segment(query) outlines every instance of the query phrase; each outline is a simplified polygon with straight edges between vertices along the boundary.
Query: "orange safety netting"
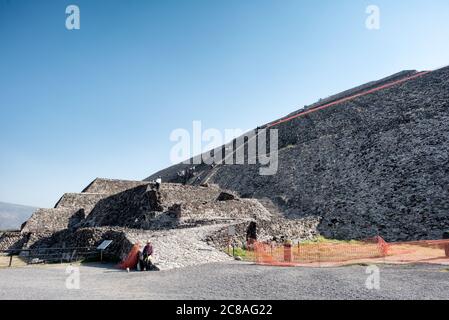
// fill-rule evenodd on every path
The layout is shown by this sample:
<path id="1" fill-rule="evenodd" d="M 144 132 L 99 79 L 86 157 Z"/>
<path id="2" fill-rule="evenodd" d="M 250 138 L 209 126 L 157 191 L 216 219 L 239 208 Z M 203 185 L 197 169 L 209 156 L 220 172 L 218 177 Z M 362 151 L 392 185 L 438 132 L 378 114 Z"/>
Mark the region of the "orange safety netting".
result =
<path id="1" fill-rule="evenodd" d="M 130 251 L 128 255 L 118 266 L 120 269 L 124 269 L 131 268 L 129 269 L 135 268 L 138 262 L 138 258 L 140 246 L 139 244 L 135 244 Z"/>
<path id="2" fill-rule="evenodd" d="M 288 244 L 282 245 L 257 242 L 253 245 L 253 255 L 248 255 L 249 258 L 258 264 L 280 266 L 334 266 L 355 263 L 372 263 L 376 262 L 395 263 L 415 263 L 419 262 L 438 263 L 445 263 L 449 264 L 449 240 L 439 240 L 393 243 L 387 243 L 380 237 L 375 238 L 362 241 L 338 242 L 307 243 L 294 245 Z"/>

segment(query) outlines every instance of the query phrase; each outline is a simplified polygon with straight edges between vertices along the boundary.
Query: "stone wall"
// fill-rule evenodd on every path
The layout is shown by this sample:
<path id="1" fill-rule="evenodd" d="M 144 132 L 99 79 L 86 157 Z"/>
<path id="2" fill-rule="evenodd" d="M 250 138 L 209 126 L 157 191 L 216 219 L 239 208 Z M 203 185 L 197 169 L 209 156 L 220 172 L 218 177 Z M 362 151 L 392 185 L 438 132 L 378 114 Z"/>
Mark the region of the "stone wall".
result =
<path id="1" fill-rule="evenodd" d="M 153 199 L 154 195 L 146 184 L 125 191 L 111 195 L 101 200 L 97 203 L 84 223 L 85 226 L 113 226 L 128 227 L 134 224 L 134 221 L 144 214 L 153 212 L 156 208 L 154 206 L 156 199 Z"/>
<path id="2" fill-rule="evenodd" d="M 162 183 L 161 190 L 160 188 L 161 195 L 164 205 L 170 206 L 176 203 L 203 202 L 208 202 L 215 201 L 218 197 L 221 191 L 221 189 L 217 186 L 212 185 L 209 187 L 194 186 L 177 184 L 171 183 Z"/>
<path id="3" fill-rule="evenodd" d="M 214 221 L 218 221 L 221 219 L 232 219 L 236 220 L 243 219 L 254 219 L 269 220 L 271 217 L 270 213 L 257 201 L 250 199 L 237 199 L 239 200 L 221 201 L 214 200 L 209 202 L 188 202 L 182 205 L 182 219 L 205 219 Z"/>
<path id="4" fill-rule="evenodd" d="M 86 216 L 89 215 L 92 210 L 100 200 L 110 195 L 107 194 L 99 193 L 65 193 L 55 206 L 55 208 L 73 208 L 84 209 Z"/>
<path id="5" fill-rule="evenodd" d="M 257 241 L 282 243 L 286 240 L 290 240 L 296 243 L 305 240 L 311 240 L 320 235 L 318 228 L 320 221 L 320 219 L 316 217 L 306 217 L 293 220 L 285 219 L 281 217 L 271 216 L 270 219 L 258 219 L 243 221 L 237 221 L 225 226 L 216 232 L 209 234 L 206 240 L 209 244 L 215 247 L 223 249 L 227 248 L 229 244 L 239 247 L 246 245 L 246 240 L 247 230 L 251 221 L 256 222 L 257 230 Z M 235 235 L 231 236 L 229 234 L 229 226 L 232 225 L 235 230 Z"/>
<path id="6" fill-rule="evenodd" d="M 22 248 L 26 241 L 26 237 L 23 237 L 21 233 L 19 232 L 3 232 L 1 233 L 0 234 L 0 250 L 11 250 L 18 249 Z"/>
<path id="7" fill-rule="evenodd" d="M 239 199 L 228 201 L 217 201 L 221 191 L 216 186 L 208 187 L 186 186 L 178 184 L 163 183 L 160 189 L 160 193 L 154 193 L 155 189 L 145 184 L 105 198 L 98 202 L 84 222 L 83 226 L 116 226 L 143 229 L 154 229 L 173 228 L 190 225 L 196 225 L 224 220 L 246 219 L 254 217 L 259 217 L 267 219 L 269 214 L 263 206 L 256 201 L 248 199 Z M 180 211 L 180 217 L 176 217 L 172 211 L 174 205 L 179 205 Z M 155 208 L 155 203 L 159 204 Z"/>
<path id="8" fill-rule="evenodd" d="M 121 180 L 115 179 L 109 179 L 97 178 L 82 191 L 84 193 L 96 193 L 115 194 L 120 193 L 133 188 L 144 185 L 148 185 L 148 182 L 136 181 Z"/>
<path id="9" fill-rule="evenodd" d="M 130 251 L 132 244 L 126 239 L 126 229 L 120 228 L 80 228 L 74 232 L 63 234 L 54 234 L 49 238 L 53 247 L 60 247 L 63 243 L 66 247 L 91 248 L 96 248 L 105 240 L 111 240 L 113 241 L 104 252 L 107 258 L 118 261 Z"/>
<path id="10" fill-rule="evenodd" d="M 51 232 L 55 232 L 74 227 L 82 221 L 84 217 L 84 213 L 82 209 L 76 208 L 55 208 L 51 209 L 38 209 L 25 224 L 22 230 L 22 233 L 30 233 Z"/>

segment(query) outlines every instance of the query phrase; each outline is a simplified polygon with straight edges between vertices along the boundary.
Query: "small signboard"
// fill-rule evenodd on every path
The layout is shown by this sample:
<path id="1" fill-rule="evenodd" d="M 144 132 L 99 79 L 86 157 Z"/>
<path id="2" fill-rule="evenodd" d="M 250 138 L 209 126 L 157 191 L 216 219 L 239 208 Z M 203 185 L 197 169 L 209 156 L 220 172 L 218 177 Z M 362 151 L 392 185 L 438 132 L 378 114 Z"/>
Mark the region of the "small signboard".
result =
<path id="1" fill-rule="evenodd" d="M 114 241 L 112 240 L 104 240 L 97 248 L 97 250 L 104 250 Z"/>
<path id="2" fill-rule="evenodd" d="M 235 236 L 236 232 L 235 226 L 233 225 L 231 226 L 229 226 L 228 229 L 228 236 Z"/>

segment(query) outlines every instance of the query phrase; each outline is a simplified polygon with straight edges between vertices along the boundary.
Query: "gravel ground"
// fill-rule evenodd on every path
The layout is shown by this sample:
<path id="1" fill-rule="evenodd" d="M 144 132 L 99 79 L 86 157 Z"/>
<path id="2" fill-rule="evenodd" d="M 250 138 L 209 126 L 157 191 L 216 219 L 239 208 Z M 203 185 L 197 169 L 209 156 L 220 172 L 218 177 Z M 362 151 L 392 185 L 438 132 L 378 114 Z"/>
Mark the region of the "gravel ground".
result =
<path id="1" fill-rule="evenodd" d="M 337 268 L 289 268 L 267 267 L 235 262 L 224 262 L 166 271 L 141 273 L 135 272 L 129 273 L 115 269 L 109 265 L 80 265 L 80 289 L 66 289 L 66 265 L 48 266 L 38 266 L 8 269 L 0 269 L 0 299 L 174 299 L 340 299 L 449 299 L 449 273 L 447 267 L 426 265 L 412 266 L 380 266 L 380 290 L 368 290 L 365 285 L 367 276 L 365 266 L 353 266 Z"/>
<path id="2" fill-rule="evenodd" d="M 229 255 L 209 245 L 203 239 L 208 235 L 228 226 L 225 224 L 218 224 L 214 225 L 210 225 L 193 228 L 174 229 L 142 232 L 128 232 L 127 236 L 131 244 L 139 242 L 145 244 L 147 240 L 151 240 L 154 248 L 156 248 L 154 256 L 156 263 L 160 270 L 169 270 L 175 268 L 180 268 L 197 265 L 200 263 L 211 263 L 228 262 L 233 260 Z"/>

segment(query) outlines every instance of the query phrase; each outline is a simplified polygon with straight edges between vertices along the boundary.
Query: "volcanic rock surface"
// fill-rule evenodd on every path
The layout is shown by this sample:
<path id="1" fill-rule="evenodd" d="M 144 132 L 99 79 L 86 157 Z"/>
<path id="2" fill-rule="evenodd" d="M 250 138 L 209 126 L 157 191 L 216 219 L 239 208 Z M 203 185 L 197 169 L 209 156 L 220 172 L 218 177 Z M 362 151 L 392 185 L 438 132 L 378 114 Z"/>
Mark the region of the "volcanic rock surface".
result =
<path id="1" fill-rule="evenodd" d="M 379 235 L 390 241 L 401 240 L 440 239 L 444 230 L 449 228 L 449 67 L 427 73 L 418 74 L 413 71 L 406 71 L 325 99 L 305 109 L 294 112 L 288 116 L 303 115 L 270 127 L 279 130 L 279 165 L 277 174 L 270 176 L 260 176 L 258 165 L 196 165 L 189 184 L 214 183 L 225 189 L 236 191 L 243 197 L 258 198 L 272 212 L 278 212 L 289 219 L 300 219 L 306 217 L 316 217 L 320 222 L 317 228 L 320 234 L 330 238 L 347 239 L 361 239 Z M 187 164 L 179 164 L 149 176 L 148 181 L 160 175 L 164 181 L 181 182 L 178 173 L 193 166 Z M 387 85 L 402 78 L 407 80 L 393 85 Z M 331 106 L 320 108 L 334 102 Z"/>

